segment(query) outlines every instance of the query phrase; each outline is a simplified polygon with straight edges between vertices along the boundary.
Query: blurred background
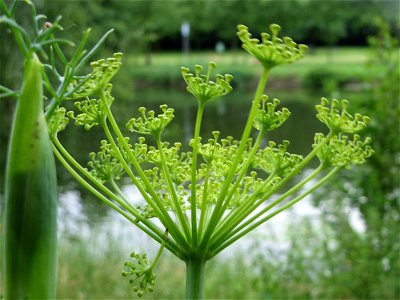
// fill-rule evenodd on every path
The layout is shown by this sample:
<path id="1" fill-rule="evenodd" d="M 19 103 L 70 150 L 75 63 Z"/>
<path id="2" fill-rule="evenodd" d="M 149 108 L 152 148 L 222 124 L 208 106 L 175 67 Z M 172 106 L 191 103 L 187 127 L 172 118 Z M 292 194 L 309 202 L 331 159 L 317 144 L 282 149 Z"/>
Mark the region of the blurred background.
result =
<path id="1" fill-rule="evenodd" d="M 234 75 L 234 92 L 207 107 L 202 135 L 205 139 L 215 129 L 239 139 L 261 68 L 253 58 L 243 51 L 236 36 L 236 24 L 246 24 L 255 37 L 268 30 L 269 23 L 281 24 L 283 34 L 310 47 L 306 57 L 297 63 L 276 68 L 271 73 L 266 92 L 271 98 L 277 97 L 293 114 L 284 126 L 272 133 L 271 139 L 278 142 L 287 139 L 291 141 L 289 151 L 305 155 L 310 149 L 315 131 L 325 130 L 315 117 L 315 107 L 321 97 L 347 99 L 352 103 L 350 109 L 371 116 L 372 121 L 365 135 L 371 136 L 376 153 L 364 166 L 345 171 L 314 195 L 265 224 L 208 264 L 205 296 L 220 299 L 400 299 L 400 178 L 399 40 L 400 10 L 398 1 L 263 0 L 127 1 L 96 0 L 88 1 L 48 1 L 35 1 L 38 12 L 48 16 L 49 22 L 62 14 L 63 36 L 78 42 L 85 28 L 92 27 L 91 44 L 95 43 L 110 28 L 116 29 L 95 59 L 111 56 L 113 52 L 124 52 L 123 68 L 113 81 L 115 98 L 114 112 L 122 127 L 143 106 L 155 109 L 163 102 L 174 108 L 176 117 L 165 133 L 166 140 L 184 142 L 191 138 L 197 103 L 187 92 L 179 71 L 181 66 L 207 65 L 210 59 L 218 63 L 218 73 Z M 152 241 L 79 187 L 68 174 L 59 166 L 60 218 L 59 278 L 58 297 L 71 299 L 102 298 L 129 298 L 134 296 L 129 283 L 120 275 L 124 262 L 132 251 L 148 251 L 152 257 L 156 250 Z M 165 253 L 157 268 L 156 291 L 143 297 L 161 299 L 183 297 L 185 272 L 183 263 Z M 11 88 L 18 88 L 21 82 L 22 62 L 10 31 L 0 26 L 0 83 Z M 98 150 L 101 131 L 88 131 L 70 126 L 60 137 L 82 164 L 86 164 L 89 152 Z M 5 158 L 11 120 L 15 101 L 11 99 L 0 99 L 0 199 L 3 206 Z M 29 28 L 26 6 L 20 4 L 18 14 L 19 21 Z M 135 188 L 127 184 L 124 189 L 134 201 L 139 197 Z"/>

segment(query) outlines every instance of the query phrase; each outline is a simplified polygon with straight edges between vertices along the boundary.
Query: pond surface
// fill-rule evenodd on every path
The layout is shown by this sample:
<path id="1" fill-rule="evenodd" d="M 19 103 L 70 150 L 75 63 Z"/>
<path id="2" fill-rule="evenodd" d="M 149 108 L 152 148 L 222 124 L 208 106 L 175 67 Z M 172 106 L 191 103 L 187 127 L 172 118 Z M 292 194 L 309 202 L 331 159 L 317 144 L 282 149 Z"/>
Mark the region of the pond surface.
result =
<path id="1" fill-rule="evenodd" d="M 106 236 L 123 235 L 117 240 L 126 240 L 130 246 L 136 240 L 143 241 L 144 235 L 136 232 L 133 239 L 131 230 L 132 226 L 114 213 L 99 201 L 79 187 L 67 172 L 58 166 L 60 201 L 60 234 L 85 236 L 91 234 L 91 224 L 96 224 L 98 237 L 101 241 L 107 237 L 102 237 L 107 231 Z M 141 106 L 158 111 L 158 106 L 164 103 L 175 109 L 175 118 L 167 128 L 163 139 L 172 142 L 180 141 L 185 145 L 192 136 L 196 113 L 197 104 L 193 96 L 184 91 L 168 90 L 141 90 L 132 93 L 132 98 L 124 101 L 115 101 L 112 108 L 118 123 L 123 127 L 130 118 L 139 116 L 137 109 Z M 311 150 L 311 146 L 315 132 L 327 132 L 325 126 L 316 119 L 314 106 L 320 102 L 319 93 L 311 93 L 296 90 L 287 92 L 278 90 L 269 92 L 270 98 L 277 98 L 281 100 L 281 106 L 287 107 L 292 114 L 288 121 L 280 128 L 270 133 L 267 138 L 278 143 L 285 139 L 290 141 L 289 152 L 305 155 Z M 234 91 L 234 92 L 222 99 L 211 102 L 206 106 L 201 133 L 203 139 L 210 138 L 213 130 L 221 131 L 221 137 L 232 135 L 235 139 L 240 139 L 253 96 L 253 91 Z M 66 130 L 60 134 L 60 139 L 70 152 L 81 164 L 85 165 L 88 158 L 88 153 L 99 150 L 99 141 L 105 138 L 101 131 L 97 128 L 87 131 L 80 127 L 76 127 L 71 123 Z M 296 215 L 309 214 L 315 214 L 316 210 L 305 200 L 303 204 L 296 209 Z M 132 198 L 140 197 L 134 187 L 127 185 L 125 188 Z M 0 149 L 3 156 L 0 175 L 4 174 L 4 165 L 5 143 L 3 142 Z M 288 217 L 277 217 L 273 222 L 283 227 Z M 6 118 L 0 118 L 0 125 L 3 129 L 8 127 Z"/>
<path id="2" fill-rule="evenodd" d="M 193 130 L 197 109 L 197 103 L 193 96 L 184 91 L 168 90 L 151 91 L 147 90 L 142 90 L 135 93 L 129 101 L 115 101 L 112 108 L 115 116 L 121 128 L 125 128 L 125 124 L 131 117 L 139 117 L 138 108 L 142 106 L 159 112 L 159 105 L 166 104 L 175 110 L 175 117 L 163 134 L 163 139 L 172 142 L 181 142 L 186 146 L 188 141 L 193 135 Z M 290 93 L 277 91 L 272 93 L 272 98 L 276 97 L 281 100 L 281 106 L 287 107 L 292 114 L 288 121 L 281 127 L 269 133 L 267 139 L 279 142 L 286 139 L 292 141 L 288 151 L 304 155 L 310 151 L 315 132 L 326 132 L 325 126 L 316 119 L 314 106 L 320 101 L 318 96 L 313 98 L 304 92 L 294 91 Z M 253 96 L 252 92 L 237 91 L 219 100 L 211 101 L 206 107 L 202 124 L 201 135 L 204 139 L 212 138 L 212 131 L 217 130 L 221 132 L 221 137 L 232 136 L 236 139 L 240 139 L 248 114 Z M 88 132 L 81 127 L 77 127 L 70 124 L 67 130 L 60 134 L 60 139 L 75 156 L 84 159 L 89 151 L 98 151 L 99 141 L 105 137 L 97 127 Z M 125 131 L 126 135 L 135 138 L 135 134 Z M 147 140 L 151 143 L 151 137 Z"/>

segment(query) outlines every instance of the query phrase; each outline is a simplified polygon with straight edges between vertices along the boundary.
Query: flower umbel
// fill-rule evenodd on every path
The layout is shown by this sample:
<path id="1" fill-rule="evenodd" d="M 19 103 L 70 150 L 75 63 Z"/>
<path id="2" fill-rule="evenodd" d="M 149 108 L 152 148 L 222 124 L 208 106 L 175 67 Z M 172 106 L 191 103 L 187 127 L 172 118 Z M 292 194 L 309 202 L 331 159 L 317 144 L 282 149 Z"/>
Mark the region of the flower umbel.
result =
<path id="1" fill-rule="evenodd" d="M 103 140 L 101 142 L 100 152 L 96 153 L 93 152 L 89 154 L 90 160 L 88 163 L 88 166 L 91 170 L 91 174 L 96 178 L 102 182 L 106 182 L 112 180 L 116 180 L 120 179 L 120 178 L 123 173 L 123 168 L 120 162 L 114 157 L 111 145 L 107 141 Z"/>
<path id="2" fill-rule="evenodd" d="M 366 159 L 371 156 L 374 152 L 370 145 L 371 140 L 368 136 L 364 141 L 361 140 L 359 135 L 355 134 L 351 141 L 348 136 L 343 134 L 338 134 L 340 135 L 335 136 L 326 144 L 324 144 L 317 155 L 320 160 L 322 164 L 329 166 L 344 167 L 347 169 L 349 169 L 351 165 L 359 165 L 365 163 Z M 316 134 L 315 137 L 313 147 L 315 147 L 321 143 L 324 139 L 323 134 Z"/>
<path id="3" fill-rule="evenodd" d="M 58 134 L 58 132 L 65 130 L 69 122 L 69 118 L 67 117 L 66 116 L 66 108 L 62 107 L 57 107 L 54 112 L 48 123 L 49 134 L 52 136 Z"/>
<path id="4" fill-rule="evenodd" d="M 272 102 L 268 101 L 268 96 L 264 95 L 261 98 L 261 104 L 253 125 L 257 130 L 271 131 L 281 126 L 290 116 L 290 111 L 286 108 L 284 108 L 280 111 L 276 111 L 277 106 L 281 103 L 276 97 Z"/>
<path id="5" fill-rule="evenodd" d="M 103 131 L 105 136 L 98 153 L 91 153 L 88 168 L 83 167 L 66 151 L 55 134 L 68 124 L 64 108 L 56 109 L 49 126 L 56 153 L 61 162 L 81 184 L 147 234 L 162 246 L 153 263 L 144 255 L 133 253 L 126 263 L 123 273 L 134 285 L 134 290 L 139 296 L 153 289 L 155 277 L 153 269 L 164 247 L 188 265 L 188 275 L 197 278 L 195 272 L 203 272 L 205 263 L 236 241 L 276 215 L 301 200 L 327 181 L 342 168 L 348 168 L 352 164 L 362 164 L 373 152 L 369 138 L 362 140 L 357 133 L 367 126 L 369 118 L 358 114 L 351 115 L 347 110 L 348 102 L 322 98 L 321 104 L 316 106 L 318 119 L 327 125 L 330 130 L 327 135 L 317 134 L 309 153 L 303 156 L 288 152 L 289 140 L 278 143 L 271 140 L 270 132 L 282 126 L 291 114 L 287 108 L 281 108 L 279 99 L 270 99 L 264 94 L 270 68 L 299 60 L 304 54 L 306 47 L 295 43 L 288 37 L 278 38 L 280 27 L 274 23 L 271 27 L 272 35 L 263 33 L 261 42 L 251 37 L 246 26 L 239 25 L 239 37 L 243 43 L 243 48 L 262 62 L 263 69 L 240 140 L 230 136 L 221 139 L 220 131 L 212 131 L 212 137 L 207 139 L 201 137 L 204 128 L 202 124 L 205 105 L 209 101 L 229 94 L 232 90 L 232 75 L 216 75 L 216 80 L 210 80 L 216 64 L 211 62 L 205 74 L 202 66 L 196 65 L 193 73 L 187 68 L 181 68 L 187 91 L 197 99 L 198 104 L 192 139 L 185 145 L 183 141 L 171 142 L 164 140 L 163 133 L 174 118 L 174 110 L 165 104 L 160 106 L 161 112 L 139 107 L 139 116 L 130 119 L 126 124 L 127 130 L 121 130 L 112 112 L 111 79 L 119 69 L 122 55 L 117 54 L 111 59 L 98 61 L 92 64 L 93 72 L 84 78 L 89 78 L 75 94 L 78 99 L 73 107 L 77 113 L 69 112 L 67 116 L 75 120 L 75 124 L 90 129 L 96 126 Z M 142 204 L 133 203 L 116 182 L 120 178 L 136 186 L 143 199 Z M 201 283 L 199 279 L 188 279 L 186 299 L 201 299 Z M 320 160 L 319 166 L 307 174 L 300 175 L 317 156 Z M 146 135 L 152 136 L 148 141 Z"/>
<path id="6" fill-rule="evenodd" d="M 330 130 L 334 133 L 354 133 L 358 132 L 366 127 L 369 121 L 369 117 L 357 113 L 353 116 L 346 111 L 350 103 L 344 99 L 339 102 L 338 100 L 334 99 L 331 101 L 325 98 L 321 98 L 321 104 L 315 106 L 318 112 L 317 117 L 320 121 L 327 125 Z"/>
<path id="7" fill-rule="evenodd" d="M 89 77 L 81 87 L 77 90 L 74 93 L 71 97 L 71 99 L 77 99 L 87 97 L 92 95 L 96 93 L 109 83 L 110 81 L 119 70 L 122 63 L 122 58 L 123 54 L 119 52 L 114 54 L 112 58 L 98 60 L 91 63 L 92 71 Z"/>
<path id="8" fill-rule="evenodd" d="M 146 116 L 146 108 L 142 107 L 139 108 L 139 112 L 140 112 L 142 116 L 137 118 L 133 118 L 129 120 L 126 126 L 131 131 L 143 134 L 156 136 L 161 134 L 164 130 L 167 125 L 171 122 L 174 117 L 174 109 L 170 108 L 165 104 L 160 106 L 162 113 L 156 116 L 154 111 L 150 110 Z"/>
<path id="9" fill-rule="evenodd" d="M 133 286 L 133 291 L 137 293 L 138 296 L 141 297 L 145 291 L 153 291 L 156 276 L 153 271 L 152 266 L 146 254 L 141 254 L 133 252 L 130 256 L 132 260 L 128 260 L 124 262 L 125 269 L 122 273 L 122 276 L 130 278 L 129 282 L 135 286 Z M 134 285 L 136 283 L 134 282 L 138 281 L 138 285 Z"/>
<path id="10" fill-rule="evenodd" d="M 184 79 L 187 84 L 187 91 L 192 94 L 201 102 L 205 102 L 210 100 L 227 94 L 231 92 L 233 88 L 229 85 L 233 78 L 233 76 L 229 74 L 222 75 L 218 74 L 216 76 L 216 81 L 211 81 L 210 78 L 212 70 L 216 68 L 216 64 L 214 62 L 210 62 L 208 68 L 207 74 L 201 74 L 203 67 L 199 65 L 195 65 L 195 74 L 190 73 L 190 69 L 183 67 L 181 68 L 181 72 Z"/>
<path id="11" fill-rule="evenodd" d="M 270 24 L 271 35 L 265 32 L 261 33 L 261 43 L 259 39 L 253 38 L 249 32 L 247 27 L 243 25 L 238 25 L 238 30 L 237 34 L 242 43 L 242 47 L 253 56 L 255 56 L 266 69 L 270 69 L 275 66 L 282 64 L 286 64 L 294 62 L 302 58 L 305 52 L 308 48 L 306 45 L 298 44 L 289 37 L 278 38 L 278 35 L 281 29 L 280 25 L 274 24 Z"/>

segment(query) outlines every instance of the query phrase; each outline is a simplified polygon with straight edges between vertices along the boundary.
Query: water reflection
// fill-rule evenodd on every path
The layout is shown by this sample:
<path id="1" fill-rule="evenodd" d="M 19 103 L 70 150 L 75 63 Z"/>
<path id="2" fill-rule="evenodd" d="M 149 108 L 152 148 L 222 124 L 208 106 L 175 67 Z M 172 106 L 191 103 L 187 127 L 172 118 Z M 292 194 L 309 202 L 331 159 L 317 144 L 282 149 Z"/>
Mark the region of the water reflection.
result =
<path id="1" fill-rule="evenodd" d="M 141 90 L 133 94 L 133 98 L 128 101 L 115 101 L 112 108 L 120 127 L 125 128 L 126 122 L 131 118 L 138 115 L 137 109 L 141 106 L 145 106 L 149 109 L 158 110 L 159 105 L 166 103 L 175 109 L 175 118 L 168 127 L 162 139 L 172 142 L 180 141 L 185 146 L 192 135 L 197 106 L 196 100 L 189 94 L 183 91 L 169 90 Z M 271 98 L 277 97 L 281 100 L 281 104 L 289 109 L 292 114 L 288 121 L 280 128 L 270 133 L 267 138 L 278 143 L 285 139 L 290 140 L 291 144 L 287 151 L 304 155 L 310 151 L 315 132 L 326 131 L 324 127 L 315 117 L 314 105 L 319 102 L 318 98 L 303 91 L 293 91 L 289 92 L 279 91 L 271 91 L 269 94 Z M 234 92 L 223 99 L 211 102 L 206 107 L 201 134 L 204 139 L 210 138 L 213 130 L 219 130 L 222 137 L 231 135 L 236 139 L 240 139 L 253 96 L 252 92 L 242 90 Z M 60 139 L 66 148 L 82 165 L 86 165 L 88 154 L 93 151 L 98 151 L 100 143 L 104 136 L 101 130 L 97 128 L 87 131 L 80 127 L 75 126 L 71 123 L 65 131 L 60 134 Z M 78 193 L 79 198 L 83 199 L 81 213 L 88 217 L 85 222 L 96 222 L 108 216 L 108 208 L 90 194 L 81 188 L 62 167 L 58 165 L 59 189 L 63 195 L 70 195 Z M 5 123 L 7 118 L 1 118 L 1 128 L 9 128 Z M 126 136 L 132 136 L 132 142 L 138 137 L 126 130 Z M 1 143 L 1 153 L 5 153 L 5 143 Z M 1 173 L 5 169 L 4 160 L 2 160 Z"/>
<path id="2" fill-rule="evenodd" d="M 197 106 L 196 101 L 186 92 L 170 90 L 156 92 L 144 90 L 134 95 L 130 101 L 116 101 L 113 105 L 113 111 L 119 124 L 123 129 L 128 120 L 139 115 L 137 109 L 141 106 L 158 111 L 161 104 L 166 104 L 175 109 L 175 118 L 167 128 L 162 139 L 172 142 L 181 142 L 185 145 L 192 135 Z M 292 113 L 288 121 L 280 128 L 270 133 L 268 139 L 280 142 L 285 139 L 290 140 L 291 144 L 289 151 L 301 154 L 305 154 L 309 151 L 315 132 L 326 130 L 323 126 L 315 117 L 314 105 L 319 102 L 318 98 L 310 99 L 307 93 L 298 93 L 287 95 L 276 91 L 273 95 L 281 99 L 281 104 L 288 108 Z M 242 91 L 229 95 L 223 99 L 208 103 L 206 107 L 202 125 L 201 136 L 205 139 L 212 137 L 212 131 L 217 130 L 221 132 L 221 137 L 232 135 L 235 139 L 240 139 L 251 103 L 252 93 Z M 99 141 L 104 138 L 103 134 L 95 128 L 88 132 L 82 128 L 70 125 L 65 132 L 60 133 L 60 138 L 67 148 L 80 160 L 86 158 L 87 153 L 98 149 Z M 126 136 L 132 136 L 134 141 L 137 136 L 125 130 Z"/>

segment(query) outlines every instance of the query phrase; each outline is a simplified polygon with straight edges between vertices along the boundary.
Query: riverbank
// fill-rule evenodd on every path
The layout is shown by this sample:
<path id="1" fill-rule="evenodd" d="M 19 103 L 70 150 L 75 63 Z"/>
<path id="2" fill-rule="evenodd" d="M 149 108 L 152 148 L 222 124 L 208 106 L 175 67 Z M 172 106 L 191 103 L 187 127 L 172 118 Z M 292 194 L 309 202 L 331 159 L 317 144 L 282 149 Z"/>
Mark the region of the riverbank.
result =
<path id="1" fill-rule="evenodd" d="M 218 65 L 218 73 L 231 73 L 234 77 L 234 84 L 246 88 L 252 89 L 256 85 L 260 69 L 255 59 L 244 51 L 239 50 L 218 54 L 212 51 L 204 52 L 195 52 L 185 55 L 173 52 L 169 53 L 155 53 L 144 55 L 127 55 L 125 69 L 130 78 L 134 80 L 136 90 L 151 87 L 167 87 L 171 88 L 183 86 L 180 70 L 181 66 L 193 67 L 196 63 L 205 66 L 211 61 L 215 61 Z M 269 87 L 276 89 L 287 89 L 292 90 L 302 88 L 331 88 L 335 85 L 341 88 L 354 90 L 361 88 L 360 84 L 372 70 L 366 67 L 369 53 L 367 48 L 345 48 L 311 48 L 304 58 L 298 62 L 284 66 L 271 72 Z"/>

